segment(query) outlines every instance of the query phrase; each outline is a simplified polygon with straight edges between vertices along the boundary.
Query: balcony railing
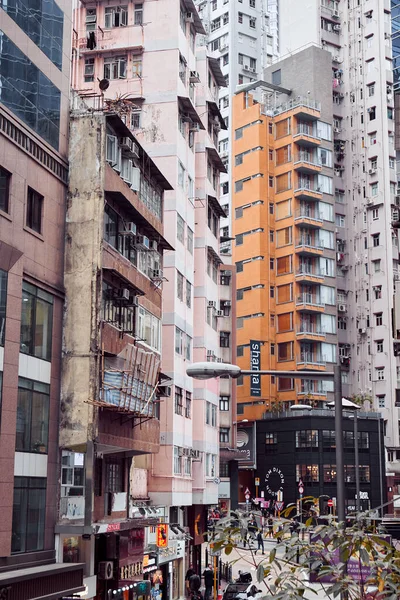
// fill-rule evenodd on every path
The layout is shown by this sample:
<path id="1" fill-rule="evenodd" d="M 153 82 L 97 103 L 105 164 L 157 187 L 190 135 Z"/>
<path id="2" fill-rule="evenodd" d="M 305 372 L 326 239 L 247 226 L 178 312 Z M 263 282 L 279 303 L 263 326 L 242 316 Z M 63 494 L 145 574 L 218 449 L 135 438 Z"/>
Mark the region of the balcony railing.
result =
<path id="1" fill-rule="evenodd" d="M 305 304 L 313 306 L 320 308 L 325 308 L 325 303 L 321 302 L 317 297 L 307 293 L 303 293 L 298 296 L 296 300 L 296 305 L 300 305 Z"/>
<path id="2" fill-rule="evenodd" d="M 314 240 L 307 238 L 300 238 L 296 240 L 296 242 L 295 247 L 298 248 L 303 247 L 319 251 L 324 249 L 323 245 L 318 241 L 320 240 Z"/>
<path id="3" fill-rule="evenodd" d="M 314 221 L 323 222 L 323 219 L 319 212 L 315 210 L 307 210 L 303 208 L 301 208 L 296 211 L 295 216 L 295 220 L 300 219 L 309 219 Z"/>
<path id="4" fill-rule="evenodd" d="M 294 137 L 297 136 L 305 136 L 313 138 L 318 141 L 322 140 L 321 139 L 317 134 L 317 133 L 316 129 L 312 127 L 307 124 L 302 124 L 302 123 L 298 125 L 298 126 L 295 133 L 294 132 Z"/>
<path id="5" fill-rule="evenodd" d="M 314 271 L 310 270 L 305 267 L 300 266 L 296 271 L 296 275 L 305 277 L 304 276 L 312 278 L 323 278 L 324 274 L 320 271 L 318 270 L 314 270 Z"/>
<path id="6" fill-rule="evenodd" d="M 294 193 L 306 193 L 308 192 L 314 194 L 320 194 L 322 197 L 322 192 L 320 188 L 316 186 L 314 186 L 311 182 L 307 181 L 300 181 L 302 180 L 298 181 L 297 187 L 295 188 Z"/>
<path id="7" fill-rule="evenodd" d="M 314 354 L 310 353 L 302 353 L 302 354 L 298 356 L 296 361 L 297 365 L 303 364 L 305 365 L 322 366 L 326 366 L 326 361 Z"/>
<path id="8" fill-rule="evenodd" d="M 306 163 L 310 165 L 311 166 L 316 167 L 318 168 L 322 166 L 321 164 L 316 157 L 314 157 L 311 153 L 303 152 L 299 153 L 294 156 L 294 163 L 295 165 L 299 163 Z"/>
<path id="9" fill-rule="evenodd" d="M 321 330 L 315 325 L 311 323 L 312 324 L 301 324 L 297 329 L 297 335 L 321 336 L 326 337 L 326 333 Z"/>

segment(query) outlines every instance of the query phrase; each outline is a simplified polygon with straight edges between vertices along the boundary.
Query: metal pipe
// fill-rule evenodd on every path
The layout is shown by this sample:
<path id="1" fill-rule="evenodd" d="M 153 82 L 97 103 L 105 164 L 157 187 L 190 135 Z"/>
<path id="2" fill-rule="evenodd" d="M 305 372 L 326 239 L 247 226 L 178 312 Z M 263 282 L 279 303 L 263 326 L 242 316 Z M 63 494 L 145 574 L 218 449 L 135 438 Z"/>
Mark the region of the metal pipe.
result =
<path id="1" fill-rule="evenodd" d="M 340 366 L 336 366 L 334 372 L 334 384 L 335 406 L 335 425 L 336 447 L 336 470 L 337 492 L 337 507 L 338 523 L 344 523 L 345 519 L 345 498 L 344 475 L 344 462 L 343 439 L 342 406 L 342 394 L 341 371 Z"/>
<path id="2" fill-rule="evenodd" d="M 354 429 L 355 451 L 355 468 L 356 490 L 356 514 L 358 515 L 360 511 L 360 476 L 359 455 L 358 432 L 358 414 L 357 408 L 354 412 Z"/>

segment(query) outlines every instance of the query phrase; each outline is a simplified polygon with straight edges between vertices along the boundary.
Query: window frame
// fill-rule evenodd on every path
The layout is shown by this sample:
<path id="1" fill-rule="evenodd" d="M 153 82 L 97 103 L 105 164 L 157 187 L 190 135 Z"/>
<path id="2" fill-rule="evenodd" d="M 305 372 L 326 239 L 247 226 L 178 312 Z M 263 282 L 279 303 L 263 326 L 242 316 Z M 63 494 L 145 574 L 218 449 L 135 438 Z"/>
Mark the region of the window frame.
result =
<path id="1" fill-rule="evenodd" d="M 43 218 L 43 212 L 44 196 L 32 188 L 33 187 L 28 186 L 27 190 L 26 211 L 26 219 L 25 223 L 27 228 L 39 234 L 42 234 Z"/>

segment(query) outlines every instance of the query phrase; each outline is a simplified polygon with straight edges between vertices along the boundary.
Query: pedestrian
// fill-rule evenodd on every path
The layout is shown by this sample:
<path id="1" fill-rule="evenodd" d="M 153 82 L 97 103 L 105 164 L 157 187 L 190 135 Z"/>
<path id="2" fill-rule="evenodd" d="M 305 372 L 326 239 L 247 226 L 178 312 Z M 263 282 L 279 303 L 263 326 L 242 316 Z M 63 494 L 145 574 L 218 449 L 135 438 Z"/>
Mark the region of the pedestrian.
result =
<path id="1" fill-rule="evenodd" d="M 268 535 L 269 537 L 273 537 L 273 520 L 271 516 L 268 519 Z"/>
<path id="2" fill-rule="evenodd" d="M 261 549 L 263 555 L 265 554 L 264 549 L 264 543 L 263 539 L 262 532 L 263 531 L 259 530 L 256 538 L 258 546 L 256 550 L 255 549 L 255 554 L 257 554 L 257 551 Z"/>
<path id="3" fill-rule="evenodd" d="M 190 594 L 190 579 L 194 574 L 195 576 L 195 571 L 192 564 L 190 564 L 185 576 L 186 588 L 186 592 L 188 597 Z"/>
<path id="4" fill-rule="evenodd" d="M 211 564 L 208 564 L 203 573 L 204 582 L 205 588 L 205 600 L 210 600 L 212 593 L 214 582 L 214 573 L 210 565 Z"/>
<path id="5" fill-rule="evenodd" d="M 189 596 L 191 596 L 200 600 L 202 600 L 202 597 L 200 591 L 201 584 L 201 580 L 199 576 L 195 573 L 194 573 L 190 576 L 189 583 L 189 591 L 188 589 Z"/>
<path id="6" fill-rule="evenodd" d="M 282 525 L 279 525 L 277 529 L 277 531 L 276 535 L 278 543 L 282 543 L 283 529 Z"/>
<path id="7" fill-rule="evenodd" d="M 247 529 L 244 527 L 242 527 L 241 530 L 241 536 L 243 545 L 246 550 L 247 536 Z"/>

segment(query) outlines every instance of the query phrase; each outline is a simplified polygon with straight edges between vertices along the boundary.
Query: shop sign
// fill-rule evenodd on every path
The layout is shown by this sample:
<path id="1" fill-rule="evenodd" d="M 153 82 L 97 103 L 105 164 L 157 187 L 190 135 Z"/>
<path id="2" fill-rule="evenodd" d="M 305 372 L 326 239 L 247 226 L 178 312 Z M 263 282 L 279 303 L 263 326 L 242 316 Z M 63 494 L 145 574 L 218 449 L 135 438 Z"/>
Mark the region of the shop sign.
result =
<path id="1" fill-rule="evenodd" d="M 181 558 L 184 556 L 184 546 L 185 542 L 176 541 L 178 542 L 171 542 L 167 548 L 159 548 L 159 564 L 163 564 L 167 562 Z"/>
<path id="2" fill-rule="evenodd" d="M 251 468 L 255 468 L 256 464 L 256 438 L 255 423 L 242 423 L 237 425 L 237 448 L 242 456 L 238 459 L 239 467 Z"/>
<path id="3" fill-rule="evenodd" d="M 110 532 L 119 531 L 121 523 L 119 522 L 117 523 L 111 523 L 107 525 L 106 531 L 107 533 Z M 101 533 L 101 531 L 98 532 Z"/>
<path id="4" fill-rule="evenodd" d="M 283 487 L 285 482 L 285 478 L 282 470 L 277 467 L 273 467 L 268 470 L 265 476 L 265 485 L 267 493 L 271 496 L 281 500 L 279 492 L 283 492 Z"/>
<path id="5" fill-rule="evenodd" d="M 144 555 L 143 564 L 143 573 L 148 573 L 157 570 L 157 564 L 156 559 L 155 557 L 151 557 L 147 554 L 148 555 Z"/>
<path id="6" fill-rule="evenodd" d="M 255 371 L 259 371 L 261 368 L 261 341 L 250 340 L 250 366 L 251 370 Z M 259 374 L 251 375 L 250 388 L 250 395 L 253 397 L 261 397 L 261 377 Z"/>
<path id="7" fill-rule="evenodd" d="M 143 574 L 143 561 L 139 561 L 134 563 L 120 567 L 120 571 L 119 578 L 120 581 L 127 580 L 132 580 L 137 577 Z"/>
<path id="8" fill-rule="evenodd" d="M 166 524 L 161 524 L 157 525 L 157 537 L 156 539 L 157 547 L 161 548 L 165 548 L 168 547 L 168 525 Z"/>

